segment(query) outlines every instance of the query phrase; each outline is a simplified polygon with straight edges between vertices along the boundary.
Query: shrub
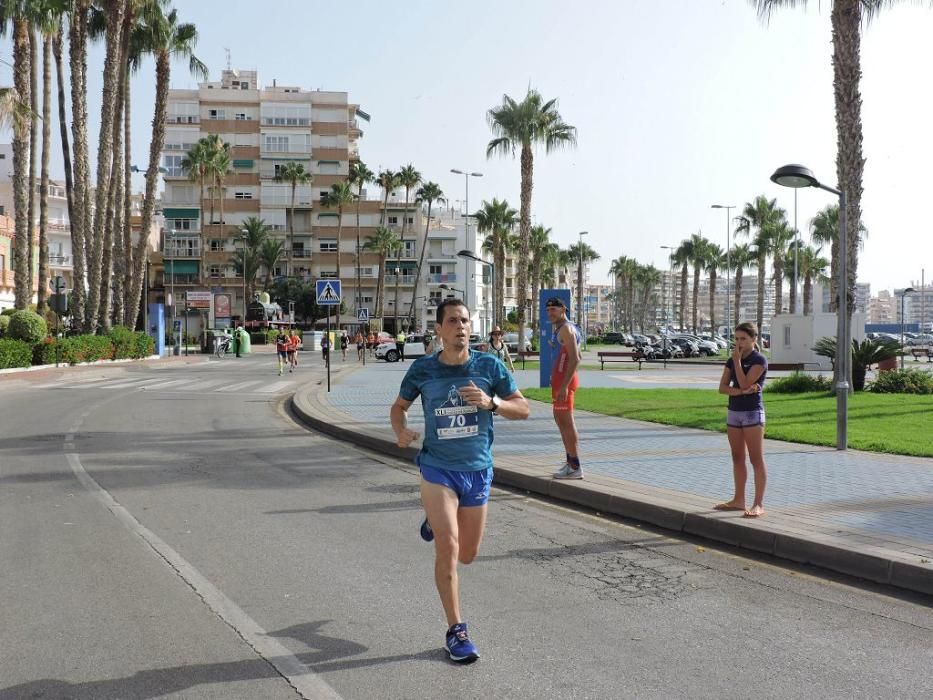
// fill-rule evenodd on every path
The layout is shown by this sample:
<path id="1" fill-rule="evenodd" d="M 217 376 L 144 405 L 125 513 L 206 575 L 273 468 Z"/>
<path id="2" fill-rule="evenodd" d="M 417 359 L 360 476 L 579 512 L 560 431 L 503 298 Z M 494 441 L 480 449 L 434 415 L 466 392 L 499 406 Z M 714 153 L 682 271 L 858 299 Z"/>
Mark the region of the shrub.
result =
<path id="1" fill-rule="evenodd" d="M 862 341 L 852 340 L 851 364 L 853 391 L 862 391 L 865 387 L 865 378 L 867 370 L 871 365 L 899 356 L 901 352 L 899 344 L 889 339 L 876 338 Z M 828 337 L 822 337 L 814 344 L 813 349 L 815 354 L 835 360 L 836 352 L 836 342 L 834 338 Z"/>
<path id="2" fill-rule="evenodd" d="M 783 394 L 817 392 L 832 392 L 832 380 L 821 375 L 813 376 L 796 370 L 793 374 L 770 381 L 765 386 L 765 391 L 773 393 Z"/>
<path id="3" fill-rule="evenodd" d="M 22 310 L 16 312 L 10 316 L 9 326 L 7 330 L 6 337 L 14 339 L 23 340 L 32 345 L 44 339 L 48 334 L 48 328 L 45 320 L 35 312 Z"/>
<path id="4" fill-rule="evenodd" d="M 603 340 L 602 336 L 594 335 L 595 336 L 590 336 L 585 340 L 588 345 L 592 344 L 593 345 L 603 344 Z"/>
<path id="5" fill-rule="evenodd" d="M 10 321 L 10 315 L 0 315 L 0 338 L 5 337 Z"/>
<path id="6" fill-rule="evenodd" d="M 8 308 L 1 311 L 0 312 L 0 316 L 10 316 L 16 312 L 16 308 Z"/>
<path id="7" fill-rule="evenodd" d="M 108 335 L 114 347 L 114 359 L 124 359 L 136 357 L 136 342 L 135 333 L 129 329 L 123 326 L 113 326 Z"/>
<path id="8" fill-rule="evenodd" d="M 0 339 L 0 369 L 27 367 L 31 366 L 33 352 L 32 345 L 26 341 L 14 339 Z"/>
<path id="9" fill-rule="evenodd" d="M 873 393 L 933 394 L 933 376 L 919 368 L 908 368 L 903 370 L 899 369 L 880 372 L 875 380 L 869 385 L 868 390 Z"/>
<path id="10" fill-rule="evenodd" d="M 144 332 L 134 332 L 134 349 L 132 357 L 135 359 L 141 359 L 153 355 L 155 351 L 155 343 L 154 339 Z"/>
<path id="11" fill-rule="evenodd" d="M 79 335 L 37 344 L 33 357 L 37 364 L 54 364 L 56 348 L 61 347 L 61 361 L 68 364 L 75 364 L 83 362 L 92 362 L 105 359 L 113 359 L 114 346 L 109 337 L 89 335 Z"/>

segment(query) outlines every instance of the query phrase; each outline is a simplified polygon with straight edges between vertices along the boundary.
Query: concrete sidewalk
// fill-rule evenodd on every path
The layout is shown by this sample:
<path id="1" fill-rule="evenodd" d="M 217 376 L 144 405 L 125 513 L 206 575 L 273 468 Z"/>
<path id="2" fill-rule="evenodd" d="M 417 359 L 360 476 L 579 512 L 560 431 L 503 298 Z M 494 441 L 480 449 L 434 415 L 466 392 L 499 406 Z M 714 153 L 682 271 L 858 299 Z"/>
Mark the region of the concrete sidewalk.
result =
<path id="1" fill-rule="evenodd" d="M 833 449 L 768 440 L 765 449 L 769 472 L 765 519 L 753 520 L 712 510 L 712 504 L 732 497 L 731 465 L 726 435 L 577 412 L 585 481 L 555 481 L 549 476 L 563 462 L 563 450 L 547 404 L 531 401 L 532 415 L 528 421 L 495 420 L 495 482 L 685 533 L 917 592 L 933 594 L 933 460 L 855 451 L 839 452 Z M 345 363 L 329 394 L 321 384 L 306 386 L 292 397 L 292 407 L 299 418 L 315 429 L 381 452 L 412 459 L 418 450 L 397 448 L 387 414 L 408 364 L 372 363 L 363 368 Z M 418 402 L 409 412 L 411 428 L 420 432 L 424 424 Z"/>

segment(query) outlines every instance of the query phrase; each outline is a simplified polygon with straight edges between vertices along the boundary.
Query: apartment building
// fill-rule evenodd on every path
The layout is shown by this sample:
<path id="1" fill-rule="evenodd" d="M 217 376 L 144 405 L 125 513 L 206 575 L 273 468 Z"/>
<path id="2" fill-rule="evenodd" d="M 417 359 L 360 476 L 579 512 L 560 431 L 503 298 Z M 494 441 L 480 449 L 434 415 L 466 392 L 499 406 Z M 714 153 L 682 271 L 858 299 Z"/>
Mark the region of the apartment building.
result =
<path id="1" fill-rule="evenodd" d="M 380 255 L 363 250 L 357 260 L 357 224 L 355 204 L 345 210 L 341 221 L 337 211 L 323 207 L 320 198 L 335 184 L 346 180 L 351 162 L 359 159 L 360 120 L 370 119 L 345 93 L 279 85 L 274 78 L 271 85 L 260 85 L 257 71 L 223 70 L 220 81 L 200 83 L 197 89 L 170 89 L 163 161 L 165 184 L 162 255 L 154 256 L 153 299 L 163 298 L 172 277 L 177 291 L 209 289 L 231 295 L 233 310 L 244 309 L 244 281 L 234 268 L 233 254 L 240 245 L 243 222 L 250 217 L 259 217 L 271 228 L 272 236 L 285 243 L 285 256 L 273 270 L 261 269 L 257 282 L 271 277 L 296 277 L 304 280 L 341 279 L 344 301 L 356 322 L 356 271 L 359 264 L 361 276 L 360 306 L 368 307 L 371 316 L 379 316 L 374 306 Z M 233 170 L 213 200 L 207 192 L 201 201 L 199 183 L 191 181 L 181 165 L 183 157 L 199 139 L 215 133 L 231 145 Z M 405 216 L 414 228 L 417 207 L 394 195 L 384 208 L 382 199 L 370 198 L 365 192 L 360 202 L 359 236 L 364 243 L 384 219 L 388 227 L 400 230 Z M 408 241 L 403 250 L 401 263 L 386 261 L 387 287 L 394 287 L 396 275 L 408 298 L 414 285 L 415 245 Z M 296 186 L 293 208 L 291 184 L 276 179 L 289 161 L 299 161 L 312 176 L 311 184 Z M 223 198 L 223 221 L 219 199 Z"/>

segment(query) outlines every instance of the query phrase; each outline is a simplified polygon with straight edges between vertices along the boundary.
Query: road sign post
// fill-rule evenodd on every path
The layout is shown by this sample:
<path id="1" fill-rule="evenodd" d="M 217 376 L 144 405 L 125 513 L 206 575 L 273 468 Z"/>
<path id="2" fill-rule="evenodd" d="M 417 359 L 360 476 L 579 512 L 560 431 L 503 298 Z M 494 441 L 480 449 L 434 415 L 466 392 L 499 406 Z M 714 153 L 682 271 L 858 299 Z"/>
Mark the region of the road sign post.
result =
<path id="1" fill-rule="evenodd" d="M 341 302 L 341 281 L 338 279 L 324 279 L 316 281 L 316 299 L 317 305 L 327 306 L 326 326 L 327 342 L 330 343 L 330 306 L 338 306 Z M 333 348 L 329 346 L 327 354 L 326 366 L 327 374 L 327 391 L 330 392 L 330 356 Z"/>
<path id="2" fill-rule="evenodd" d="M 359 321 L 368 325 L 369 317 L 369 307 L 360 307 L 357 312 L 358 320 Z M 364 367 L 366 362 L 366 353 L 367 349 L 366 344 L 367 336 L 362 331 L 367 329 L 364 325 L 357 333 L 363 334 L 363 347 L 362 360 Z"/>

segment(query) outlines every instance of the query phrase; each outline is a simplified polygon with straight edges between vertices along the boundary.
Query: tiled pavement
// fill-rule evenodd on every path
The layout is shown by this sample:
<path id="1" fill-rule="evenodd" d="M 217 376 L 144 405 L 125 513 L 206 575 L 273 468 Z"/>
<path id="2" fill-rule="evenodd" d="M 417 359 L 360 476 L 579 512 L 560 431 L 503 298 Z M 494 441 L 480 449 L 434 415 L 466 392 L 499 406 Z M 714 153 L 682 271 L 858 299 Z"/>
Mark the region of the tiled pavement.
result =
<path id="1" fill-rule="evenodd" d="M 533 402 L 531 419 L 520 422 L 496 420 L 494 451 L 498 481 L 660 525 L 922 592 L 933 594 L 933 460 L 809 446 L 768 440 L 766 446 L 769 480 L 766 499 L 767 517 L 757 522 L 710 510 L 710 505 L 731 495 L 731 468 L 725 435 L 577 412 L 582 457 L 587 476 L 583 482 L 553 482 L 548 476 L 562 462 L 563 451 L 547 405 Z M 305 387 L 295 395 L 293 404 L 298 414 L 317 427 L 330 426 L 344 437 L 384 451 L 397 452 L 387 415 L 407 365 L 374 363 L 364 367 L 343 367 L 329 394 L 320 386 Z M 583 372 L 582 385 L 613 385 L 608 372 Z M 518 372 L 518 386 L 537 386 L 537 373 Z M 710 380 L 687 375 L 673 379 L 676 384 L 699 386 Z M 420 404 L 408 412 L 413 430 L 422 426 Z M 636 380 L 640 373 L 624 373 L 618 380 Z"/>

